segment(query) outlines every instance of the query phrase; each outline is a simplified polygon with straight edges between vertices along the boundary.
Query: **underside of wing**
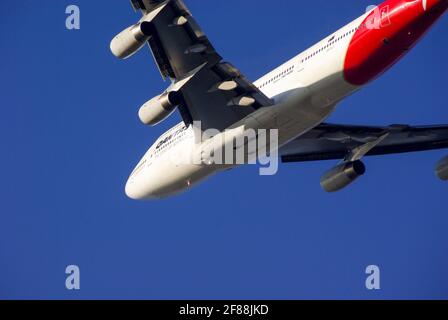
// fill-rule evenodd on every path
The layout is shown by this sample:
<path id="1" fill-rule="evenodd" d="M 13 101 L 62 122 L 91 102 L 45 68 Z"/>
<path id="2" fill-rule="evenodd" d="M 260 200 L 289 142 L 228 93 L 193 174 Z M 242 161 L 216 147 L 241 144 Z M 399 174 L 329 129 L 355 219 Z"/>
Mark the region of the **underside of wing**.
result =
<path id="1" fill-rule="evenodd" d="M 299 162 L 325 160 L 341 160 L 336 166 L 327 171 L 322 175 L 320 183 L 322 188 L 328 192 L 336 192 L 350 185 L 366 172 L 365 164 L 361 160 L 364 156 L 368 156 L 392 154 L 448 148 L 448 125 L 430 126 L 419 126 L 393 125 L 386 127 L 360 126 L 327 124 L 323 123 L 306 134 L 286 145 L 280 152 L 283 162 Z M 442 180 L 448 180 L 448 157 L 444 157 L 436 166 L 435 173 Z"/>
<path id="2" fill-rule="evenodd" d="M 324 160 L 339 159 L 344 159 L 355 150 L 369 143 L 378 141 L 378 143 L 373 146 L 363 155 L 368 156 L 431 150 L 448 148 L 448 125 L 430 126 L 419 126 L 393 125 L 384 127 L 361 126 L 326 124 L 322 124 L 299 138 L 291 142 L 281 150 L 282 162 L 298 162 Z M 377 140 L 383 137 L 380 142 Z"/>
<path id="3" fill-rule="evenodd" d="M 171 79 L 171 85 L 165 92 L 149 101 L 153 109 L 145 113 L 145 120 L 147 124 L 154 124 L 167 117 L 177 107 L 184 122 L 188 125 L 195 121 L 200 121 L 202 130 L 211 128 L 223 130 L 252 113 L 259 108 L 272 105 L 272 101 L 268 98 L 236 68 L 230 64 L 222 61 L 222 57 L 218 54 L 182 0 L 168 0 L 164 1 L 150 0 L 131 0 L 134 9 L 142 12 L 143 16 L 139 22 L 125 30 L 115 37 L 111 44 L 111 50 L 118 58 L 127 58 L 140 49 L 147 42 L 163 78 Z M 160 111 L 157 115 L 153 110 Z"/>
<path id="4" fill-rule="evenodd" d="M 156 62 L 163 77 L 166 78 L 181 79 L 188 73 L 200 66 L 205 62 L 212 64 L 219 62 L 222 58 L 216 51 L 189 11 L 183 1 L 131 0 L 134 9 L 141 11 L 144 16 L 156 10 L 165 4 L 167 6 L 151 22 L 153 30 L 148 42 Z"/>

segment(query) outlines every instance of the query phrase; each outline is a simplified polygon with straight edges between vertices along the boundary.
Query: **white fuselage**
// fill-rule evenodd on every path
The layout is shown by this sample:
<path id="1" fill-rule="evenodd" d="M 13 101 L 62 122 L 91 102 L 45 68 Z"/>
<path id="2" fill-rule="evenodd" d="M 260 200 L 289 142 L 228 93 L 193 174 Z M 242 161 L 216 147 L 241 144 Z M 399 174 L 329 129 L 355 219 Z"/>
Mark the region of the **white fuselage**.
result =
<path id="1" fill-rule="evenodd" d="M 332 113 L 337 102 L 353 92 L 358 87 L 348 84 L 344 79 L 343 74 L 344 60 L 350 40 L 350 35 L 343 37 L 337 41 L 328 41 L 332 37 L 337 39 L 360 24 L 363 18 L 361 17 L 297 56 L 253 82 L 264 94 L 276 102 L 276 106 L 258 110 L 232 127 L 245 126 L 264 128 L 275 127 L 279 129 L 279 147 L 316 126 Z M 223 170 L 223 166 L 216 166 L 205 164 L 175 164 L 173 158 L 179 154 L 191 152 L 192 148 L 201 150 L 201 142 L 196 144 L 192 126 L 186 128 L 183 122 L 166 132 L 151 146 L 134 170 L 129 179 L 126 186 L 126 194 L 132 198 L 141 199 L 161 198 L 181 192 L 217 172 Z M 301 113 L 314 113 L 316 116 L 308 121 L 303 122 Z M 294 96 L 295 102 L 279 104 Z M 278 121 L 272 122 L 273 118 Z M 277 123 L 284 120 L 284 123 Z"/>
<path id="2" fill-rule="evenodd" d="M 425 15 L 429 5 L 443 7 L 443 11 L 447 8 L 446 0 L 431 0 L 430 4 L 418 1 L 412 2 L 400 0 L 388 0 L 379 6 L 381 14 L 381 23 L 393 21 L 392 27 L 375 30 L 366 27 L 375 16 L 373 11 L 368 12 L 254 82 L 256 86 L 268 97 L 275 101 L 274 106 L 260 108 L 229 128 L 243 133 L 245 129 L 278 129 L 279 148 L 310 130 L 321 123 L 334 111 L 335 107 L 340 101 L 360 88 L 374 78 L 372 72 L 377 76 L 383 72 L 416 42 L 426 30 L 416 30 L 415 27 L 423 24 L 412 24 Z M 131 174 L 126 185 L 126 194 L 132 199 L 158 199 L 182 192 L 215 173 L 235 166 L 211 165 L 204 163 L 195 164 L 175 161 L 182 153 L 200 153 L 209 141 L 199 141 L 195 136 L 193 126 L 185 127 L 184 123 L 180 123 L 161 136 L 149 149 Z M 390 46 L 388 40 L 395 36 L 397 47 Z M 440 16 L 434 15 L 434 20 Z"/>

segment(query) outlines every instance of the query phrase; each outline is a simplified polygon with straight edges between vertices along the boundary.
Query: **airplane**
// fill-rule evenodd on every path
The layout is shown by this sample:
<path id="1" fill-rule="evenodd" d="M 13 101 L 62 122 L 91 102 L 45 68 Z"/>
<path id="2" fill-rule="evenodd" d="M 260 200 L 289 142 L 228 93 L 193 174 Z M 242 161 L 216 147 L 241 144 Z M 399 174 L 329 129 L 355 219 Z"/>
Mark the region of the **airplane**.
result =
<path id="1" fill-rule="evenodd" d="M 207 155 L 198 162 L 177 162 L 172 159 L 186 153 L 203 155 L 206 147 L 211 145 L 223 148 L 236 142 L 235 137 L 243 137 L 246 130 L 277 130 L 277 148 L 279 156 L 284 163 L 327 160 L 340 160 L 338 164 L 321 177 L 321 187 L 328 192 L 336 192 L 350 185 L 367 171 L 361 158 L 369 156 L 442 149 L 448 147 L 448 125 L 414 126 L 402 125 L 380 126 L 342 125 L 325 122 L 342 100 L 376 79 L 406 55 L 447 10 L 448 0 L 387 0 L 304 51 L 254 82 L 249 81 L 234 65 L 224 61 L 208 39 L 182 0 L 130 0 L 134 10 L 142 12 L 142 18 L 135 24 L 125 29 L 112 39 L 110 49 L 115 56 L 126 60 L 147 44 L 164 80 L 169 79 L 171 84 L 164 92 L 145 103 L 138 112 L 141 123 L 154 127 L 170 116 L 175 110 L 179 111 L 182 121 L 159 137 L 138 163 L 126 183 L 125 192 L 129 198 L 137 200 L 151 200 L 167 198 L 185 191 L 217 173 L 237 167 L 242 164 L 212 163 Z M 443 180 L 448 180 L 448 156 L 436 164 L 436 175 Z M 198 126 L 200 132 L 215 130 L 215 134 L 205 138 L 197 139 Z M 233 132 L 231 141 L 223 137 L 227 131 Z"/>

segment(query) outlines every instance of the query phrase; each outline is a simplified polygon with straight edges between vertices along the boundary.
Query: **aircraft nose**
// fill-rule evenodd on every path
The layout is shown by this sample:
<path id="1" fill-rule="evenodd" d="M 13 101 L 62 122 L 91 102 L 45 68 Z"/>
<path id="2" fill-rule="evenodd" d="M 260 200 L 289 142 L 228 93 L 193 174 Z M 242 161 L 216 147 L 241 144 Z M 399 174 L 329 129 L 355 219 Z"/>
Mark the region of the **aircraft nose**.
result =
<path id="1" fill-rule="evenodd" d="M 125 189 L 125 194 L 131 199 L 136 200 L 140 200 L 140 195 L 138 191 L 134 181 L 130 179 L 126 182 Z"/>
<path id="2" fill-rule="evenodd" d="M 151 184 L 144 182 L 146 181 L 139 181 L 139 179 L 132 179 L 130 178 L 127 182 L 125 188 L 125 193 L 128 198 L 135 200 L 155 200 L 161 198 L 157 194 L 157 188 Z"/>

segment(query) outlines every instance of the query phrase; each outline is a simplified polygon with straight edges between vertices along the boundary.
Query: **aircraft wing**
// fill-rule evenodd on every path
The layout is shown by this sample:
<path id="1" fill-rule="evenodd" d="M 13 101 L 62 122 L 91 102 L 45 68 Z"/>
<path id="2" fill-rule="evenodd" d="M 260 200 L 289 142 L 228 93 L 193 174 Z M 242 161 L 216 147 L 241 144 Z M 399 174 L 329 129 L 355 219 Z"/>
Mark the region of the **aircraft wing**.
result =
<path id="1" fill-rule="evenodd" d="M 217 52 L 197 23 L 182 0 L 131 0 L 134 9 L 141 11 L 144 16 L 151 16 L 152 35 L 148 41 L 152 54 L 163 78 L 170 78 L 174 84 L 183 83 L 177 87 L 181 94 L 181 102 L 179 109 L 182 118 L 187 125 L 195 121 L 201 121 L 202 129 L 215 128 L 219 130 L 223 130 L 261 107 L 272 105 L 272 101 L 261 92 L 236 68 L 230 64 L 222 62 L 222 58 Z"/>
<path id="2" fill-rule="evenodd" d="M 365 156 L 382 155 L 448 148 L 448 125 L 424 126 L 394 125 L 383 127 L 329 124 L 325 123 L 318 126 L 304 135 L 291 142 L 281 149 L 280 152 L 283 162 L 299 162 L 338 159 L 343 159 L 352 156 L 351 160 L 359 160 L 360 157 Z"/>

